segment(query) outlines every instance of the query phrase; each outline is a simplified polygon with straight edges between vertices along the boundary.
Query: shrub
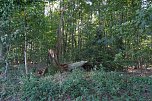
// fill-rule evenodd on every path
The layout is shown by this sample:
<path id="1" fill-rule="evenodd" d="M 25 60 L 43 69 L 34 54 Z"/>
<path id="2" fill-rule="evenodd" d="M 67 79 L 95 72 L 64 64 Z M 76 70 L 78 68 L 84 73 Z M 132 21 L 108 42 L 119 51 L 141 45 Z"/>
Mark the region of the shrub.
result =
<path id="1" fill-rule="evenodd" d="M 24 100 L 37 101 L 45 101 L 51 98 L 52 97 L 56 97 L 57 93 L 58 95 L 59 90 L 59 86 L 53 83 L 53 82 L 46 79 L 32 77 L 28 79 L 27 78 L 23 80 L 22 91 L 23 91 L 23 95 L 22 99 Z"/>
<path id="2" fill-rule="evenodd" d="M 145 101 L 148 99 L 152 99 L 150 95 L 152 94 L 152 82 L 151 78 L 145 77 L 131 77 L 123 75 L 119 73 L 113 72 L 104 72 L 103 70 L 87 72 L 84 72 L 80 70 L 75 70 L 70 73 L 66 73 L 66 77 L 61 80 L 60 82 L 55 82 L 57 81 L 53 80 L 58 78 L 53 78 L 56 76 L 51 76 L 47 77 L 39 78 L 32 77 L 28 79 L 27 78 L 23 80 L 22 91 L 23 91 L 23 95 L 22 99 L 24 100 L 37 101 L 46 101 L 51 99 L 56 101 L 57 100 L 61 100 L 65 101 L 70 100 L 80 101 L 89 100 L 97 101 L 106 100 L 114 100 L 118 101 L 129 100 L 136 100 Z"/>

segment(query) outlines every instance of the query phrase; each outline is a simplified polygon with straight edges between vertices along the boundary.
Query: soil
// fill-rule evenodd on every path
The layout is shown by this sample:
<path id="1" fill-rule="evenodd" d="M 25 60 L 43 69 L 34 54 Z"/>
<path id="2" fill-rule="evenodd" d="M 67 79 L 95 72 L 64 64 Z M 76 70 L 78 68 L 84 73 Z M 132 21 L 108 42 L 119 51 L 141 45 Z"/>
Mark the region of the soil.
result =
<path id="1" fill-rule="evenodd" d="M 129 67 L 124 73 L 131 76 L 139 76 L 148 77 L 146 76 L 151 77 L 152 77 L 152 68 L 137 68 Z"/>

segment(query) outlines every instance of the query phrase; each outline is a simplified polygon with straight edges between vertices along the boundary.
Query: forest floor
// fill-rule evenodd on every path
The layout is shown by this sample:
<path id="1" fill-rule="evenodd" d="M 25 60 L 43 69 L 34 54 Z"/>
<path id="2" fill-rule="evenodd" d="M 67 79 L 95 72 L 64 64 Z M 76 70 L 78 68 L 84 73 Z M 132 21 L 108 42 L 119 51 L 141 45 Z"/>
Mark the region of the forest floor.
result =
<path id="1" fill-rule="evenodd" d="M 143 68 L 136 69 L 132 68 L 128 68 L 126 71 L 122 72 L 120 72 L 121 74 L 126 75 L 130 77 L 152 77 L 152 68 L 145 68 L 147 69 Z M 4 84 L 0 84 L 2 87 L 0 87 L 1 88 L 4 86 L 4 87 L 6 90 L 10 88 L 11 89 L 11 93 L 9 94 L 13 94 L 14 86 L 12 85 L 18 85 L 20 81 L 19 79 L 21 75 L 17 74 L 20 72 L 16 69 L 16 73 L 13 69 L 12 71 L 14 71 L 9 75 L 10 79 L 9 82 L 6 83 L 5 81 Z M 53 79 L 57 81 L 54 82 L 57 82 L 61 80 L 61 79 L 63 80 L 68 78 L 69 73 L 67 72 L 61 74 L 59 73 L 58 73 L 51 77 L 55 78 Z M 19 94 L 15 94 L 15 96 L 11 97 L 13 96 L 9 96 L 4 100 L 0 100 L 1 101 L 21 101 L 18 95 Z M 1 93 L 6 93 L 2 91 L 1 91 Z M 6 91 L 3 89 L 0 90 L 2 90 Z M 49 75 L 48 77 L 50 77 Z M 146 96 L 146 93 L 145 94 Z"/>
<path id="2" fill-rule="evenodd" d="M 129 68 L 124 72 L 122 73 L 132 76 L 140 76 L 144 77 L 149 76 L 147 77 L 152 77 L 152 68 L 139 68 L 135 69 L 131 67 Z"/>

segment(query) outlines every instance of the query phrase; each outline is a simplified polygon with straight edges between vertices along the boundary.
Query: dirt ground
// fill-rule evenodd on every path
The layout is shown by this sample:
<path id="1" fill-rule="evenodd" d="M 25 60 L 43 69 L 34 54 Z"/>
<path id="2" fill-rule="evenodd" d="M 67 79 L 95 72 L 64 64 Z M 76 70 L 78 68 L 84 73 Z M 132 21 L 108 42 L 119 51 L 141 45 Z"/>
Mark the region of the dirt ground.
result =
<path id="1" fill-rule="evenodd" d="M 123 73 L 125 73 L 132 76 L 143 76 L 143 77 L 147 76 L 152 77 L 152 67 L 148 68 L 136 68 L 136 69 L 132 67 L 130 67 Z"/>

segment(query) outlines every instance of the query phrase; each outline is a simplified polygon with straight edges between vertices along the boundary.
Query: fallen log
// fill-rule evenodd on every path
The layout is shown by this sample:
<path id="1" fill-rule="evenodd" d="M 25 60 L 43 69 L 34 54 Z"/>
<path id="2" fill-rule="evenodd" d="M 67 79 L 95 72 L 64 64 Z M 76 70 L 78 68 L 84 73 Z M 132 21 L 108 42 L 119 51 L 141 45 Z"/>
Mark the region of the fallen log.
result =
<path id="1" fill-rule="evenodd" d="M 87 61 L 79 61 L 81 62 L 77 62 L 68 64 L 60 64 L 60 70 L 63 71 L 72 71 L 74 69 L 78 69 L 76 68 L 82 69 L 86 71 L 89 71 L 93 69 L 93 66 L 91 65 L 92 64 Z"/>
<path id="2" fill-rule="evenodd" d="M 57 59 L 56 57 L 57 57 L 54 51 L 55 50 L 50 49 L 48 50 L 49 56 L 48 54 L 49 58 L 52 58 L 53 60 L 53 61 L 57 67 L 60 67 L 58 68 L 62 71 L 70 71 L 77 68 L 82 68 L 87 71 L 89 71 L 94 67 L 91 65 L 92 64 L 87 61 L 82 61 L 68 64 L 60 64 Z"/>
<path id="3" fill-rule="evenodd" d="M 94 68 L 93 67 L 88 61 L 79 61 L 81 62 L 77 62 L 69 64 L 68 65 L 68 70 L 70 70 L 70 71 L 74 69 L 79 68 L 81 69 L 82 68 L 87 71 L 89 71 Z"/>

